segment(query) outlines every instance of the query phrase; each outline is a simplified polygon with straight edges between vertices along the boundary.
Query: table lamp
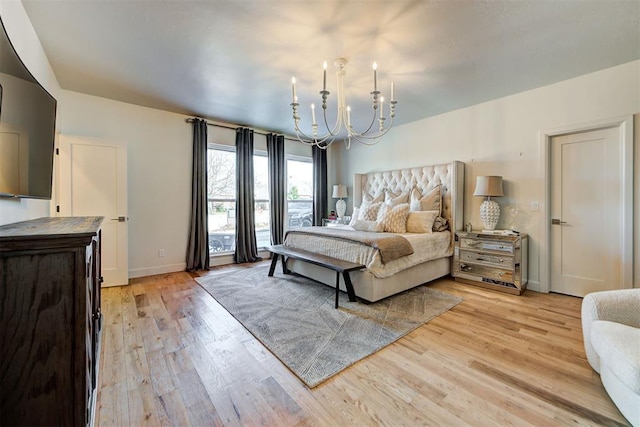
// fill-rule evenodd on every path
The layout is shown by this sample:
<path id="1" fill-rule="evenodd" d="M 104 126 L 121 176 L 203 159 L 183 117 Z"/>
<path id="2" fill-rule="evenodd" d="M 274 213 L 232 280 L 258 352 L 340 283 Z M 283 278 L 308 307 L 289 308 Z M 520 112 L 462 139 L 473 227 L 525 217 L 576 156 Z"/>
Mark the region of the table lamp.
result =
<path id="1" fill-rule="evenodd" d="M 347 189 L 345 185 L 338 184 L 333 186 L 333 193 L 332 197 L 340 199 L 336 203 L 336 213 L 338 218 L 342 218 L 345 214 L 346 210 L 346 202 L 342 199 L 347 197 Z"/>
<path id="2" fill-rule="evenodd" d="M 488 198 L 481 204 L 480 211 L 480 215 L 484 230 L 495 230 L 500 217 L 500 207 L 498 203 L 490 198 L 504 196 L 501 176 L 478 176 L 477 178 L 475 190 L 473 194 L 475 196 L 482 196 Z"/>

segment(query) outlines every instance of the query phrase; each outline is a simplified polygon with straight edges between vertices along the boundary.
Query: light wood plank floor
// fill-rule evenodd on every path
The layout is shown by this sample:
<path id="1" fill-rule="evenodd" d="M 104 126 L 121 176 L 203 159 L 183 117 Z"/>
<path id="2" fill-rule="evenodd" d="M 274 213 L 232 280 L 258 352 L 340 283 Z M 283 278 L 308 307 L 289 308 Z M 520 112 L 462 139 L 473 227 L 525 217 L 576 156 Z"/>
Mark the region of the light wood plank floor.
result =
<path id="1" fill-rule="evenodd" d="M 580 319 L 581 299 L 562 295 L 527 292 L 522 296 L 504 294 L 442 279 L 431 283 L 433 288 L 465 298 L 462 303 L 393 344 L 353 366 L 312 390 L 308 389 L 185 272 L 135 279 L 130 286 L 103 289 L 104 319 L 96 425 L 154 425 L 195 426 L 222 425 L 412 426 L 423 425 L 454 426 L 493 426 L 628 425 L 604 391 L 598 375 L 588 366 L 583 349 Z M 204 274 L 215 275 L 252 266 L 226 266 Z"/>

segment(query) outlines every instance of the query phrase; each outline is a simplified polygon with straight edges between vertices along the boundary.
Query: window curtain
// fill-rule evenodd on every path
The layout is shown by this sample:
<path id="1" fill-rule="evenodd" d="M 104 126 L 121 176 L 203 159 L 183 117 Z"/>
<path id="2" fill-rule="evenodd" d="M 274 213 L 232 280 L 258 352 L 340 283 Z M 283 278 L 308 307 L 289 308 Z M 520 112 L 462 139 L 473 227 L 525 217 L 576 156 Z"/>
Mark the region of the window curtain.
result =
<path id="1" fill-rule="evenodd" d="M 327 156 L 326 149 L 318 148 L 315 144 L 312 148 L 313 172 L 313 221 L 314 225 L 318 226 L 322 225 L 322 220 L 326 215 L 328 206 L 327 195 Z"/>
<path id="2" fill-rule="evenodd" d="M 207 184 L 207 126 L 206 121 L 199 119 L 194 119 L 193 124 L 193 151 L 192 156 L 193 160 L 192 175 L 191 212 L 190 227 L 186 260 L 186 267 L 187 271 L 201 270 L 208 270 L 210 265 L 208 238 Z"/>
<path id="3" fill-rule="evenodd" d="M 236 190 L 236 228 L 234 262 L 239 263 L 254 262 L 261 259 L 258 255 L 255 226 L 254 170 L 253 161 L 253 138 L 254 134 L 253 130 L 246 128 L 238 128 L 236 131 L 236 177 L 237 181 Z"/>
<path id="4" fill-rule="evenodd" d="M 271 227 L 271 245 L 277 245 L 282 244 L 284 231 L 285 207 L 286 196 L 285 187 L 285 167 L 284 144 L 284 135 L 269 134 L 266 136 L 267 142 L 267 146 L 269 173 L 270 216 Z"/>

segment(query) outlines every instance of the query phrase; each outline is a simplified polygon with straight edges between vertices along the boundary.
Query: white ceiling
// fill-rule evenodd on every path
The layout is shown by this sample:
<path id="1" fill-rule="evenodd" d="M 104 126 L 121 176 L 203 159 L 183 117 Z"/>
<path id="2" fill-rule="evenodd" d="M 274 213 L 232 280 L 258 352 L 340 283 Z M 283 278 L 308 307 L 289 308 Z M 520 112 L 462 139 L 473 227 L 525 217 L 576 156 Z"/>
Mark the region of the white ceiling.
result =
<path id="1" fill-rule="evenodd" d="M 331 65 L 337 57 L 347 57 L 347 95 L 355 125 L 369 117 L 369 93 L 372 89 L 372 62 L 378 61 L 378 83 L 387 100 L 390 81 L 394 80 L 398 102 L 396 123 L 405 123 L 640 59 L 640 0 L 359 0 L 234 0 L 230 1 L 144 0 L 22 0 L 61 86 L 69 90 L 185 114 L 292 134 L 290 77 L 296 76 L 303 123 L 308 123 L 312 101 L 319 105 L 323 60 L 329 61 L 330 118 L 335 109 L 335 80 Z"/>

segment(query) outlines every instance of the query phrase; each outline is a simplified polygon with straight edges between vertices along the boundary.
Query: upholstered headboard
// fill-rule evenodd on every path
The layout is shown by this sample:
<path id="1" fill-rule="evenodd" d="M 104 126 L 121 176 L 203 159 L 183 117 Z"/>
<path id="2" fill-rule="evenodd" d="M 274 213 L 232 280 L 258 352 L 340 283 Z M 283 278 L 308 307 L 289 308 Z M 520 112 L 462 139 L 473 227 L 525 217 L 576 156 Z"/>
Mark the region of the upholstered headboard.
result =
<path id="1" fill-rule="evenodd" d="M 355 174 L 353 189 L 354 207 L 361 206 L 363 191 L 375 196 L 386 189 L 396 193 L 409 191 L 416 187 L 423 193 L 442 183 L 443 210 L 442 216 L 448 219 L 452 230 L 456 231 L 463 229 L 463 206 L 464 184 L 464 162 L 454 161 L 450 163 L 380 172 L 373 172 L 365 174 Z"/>

